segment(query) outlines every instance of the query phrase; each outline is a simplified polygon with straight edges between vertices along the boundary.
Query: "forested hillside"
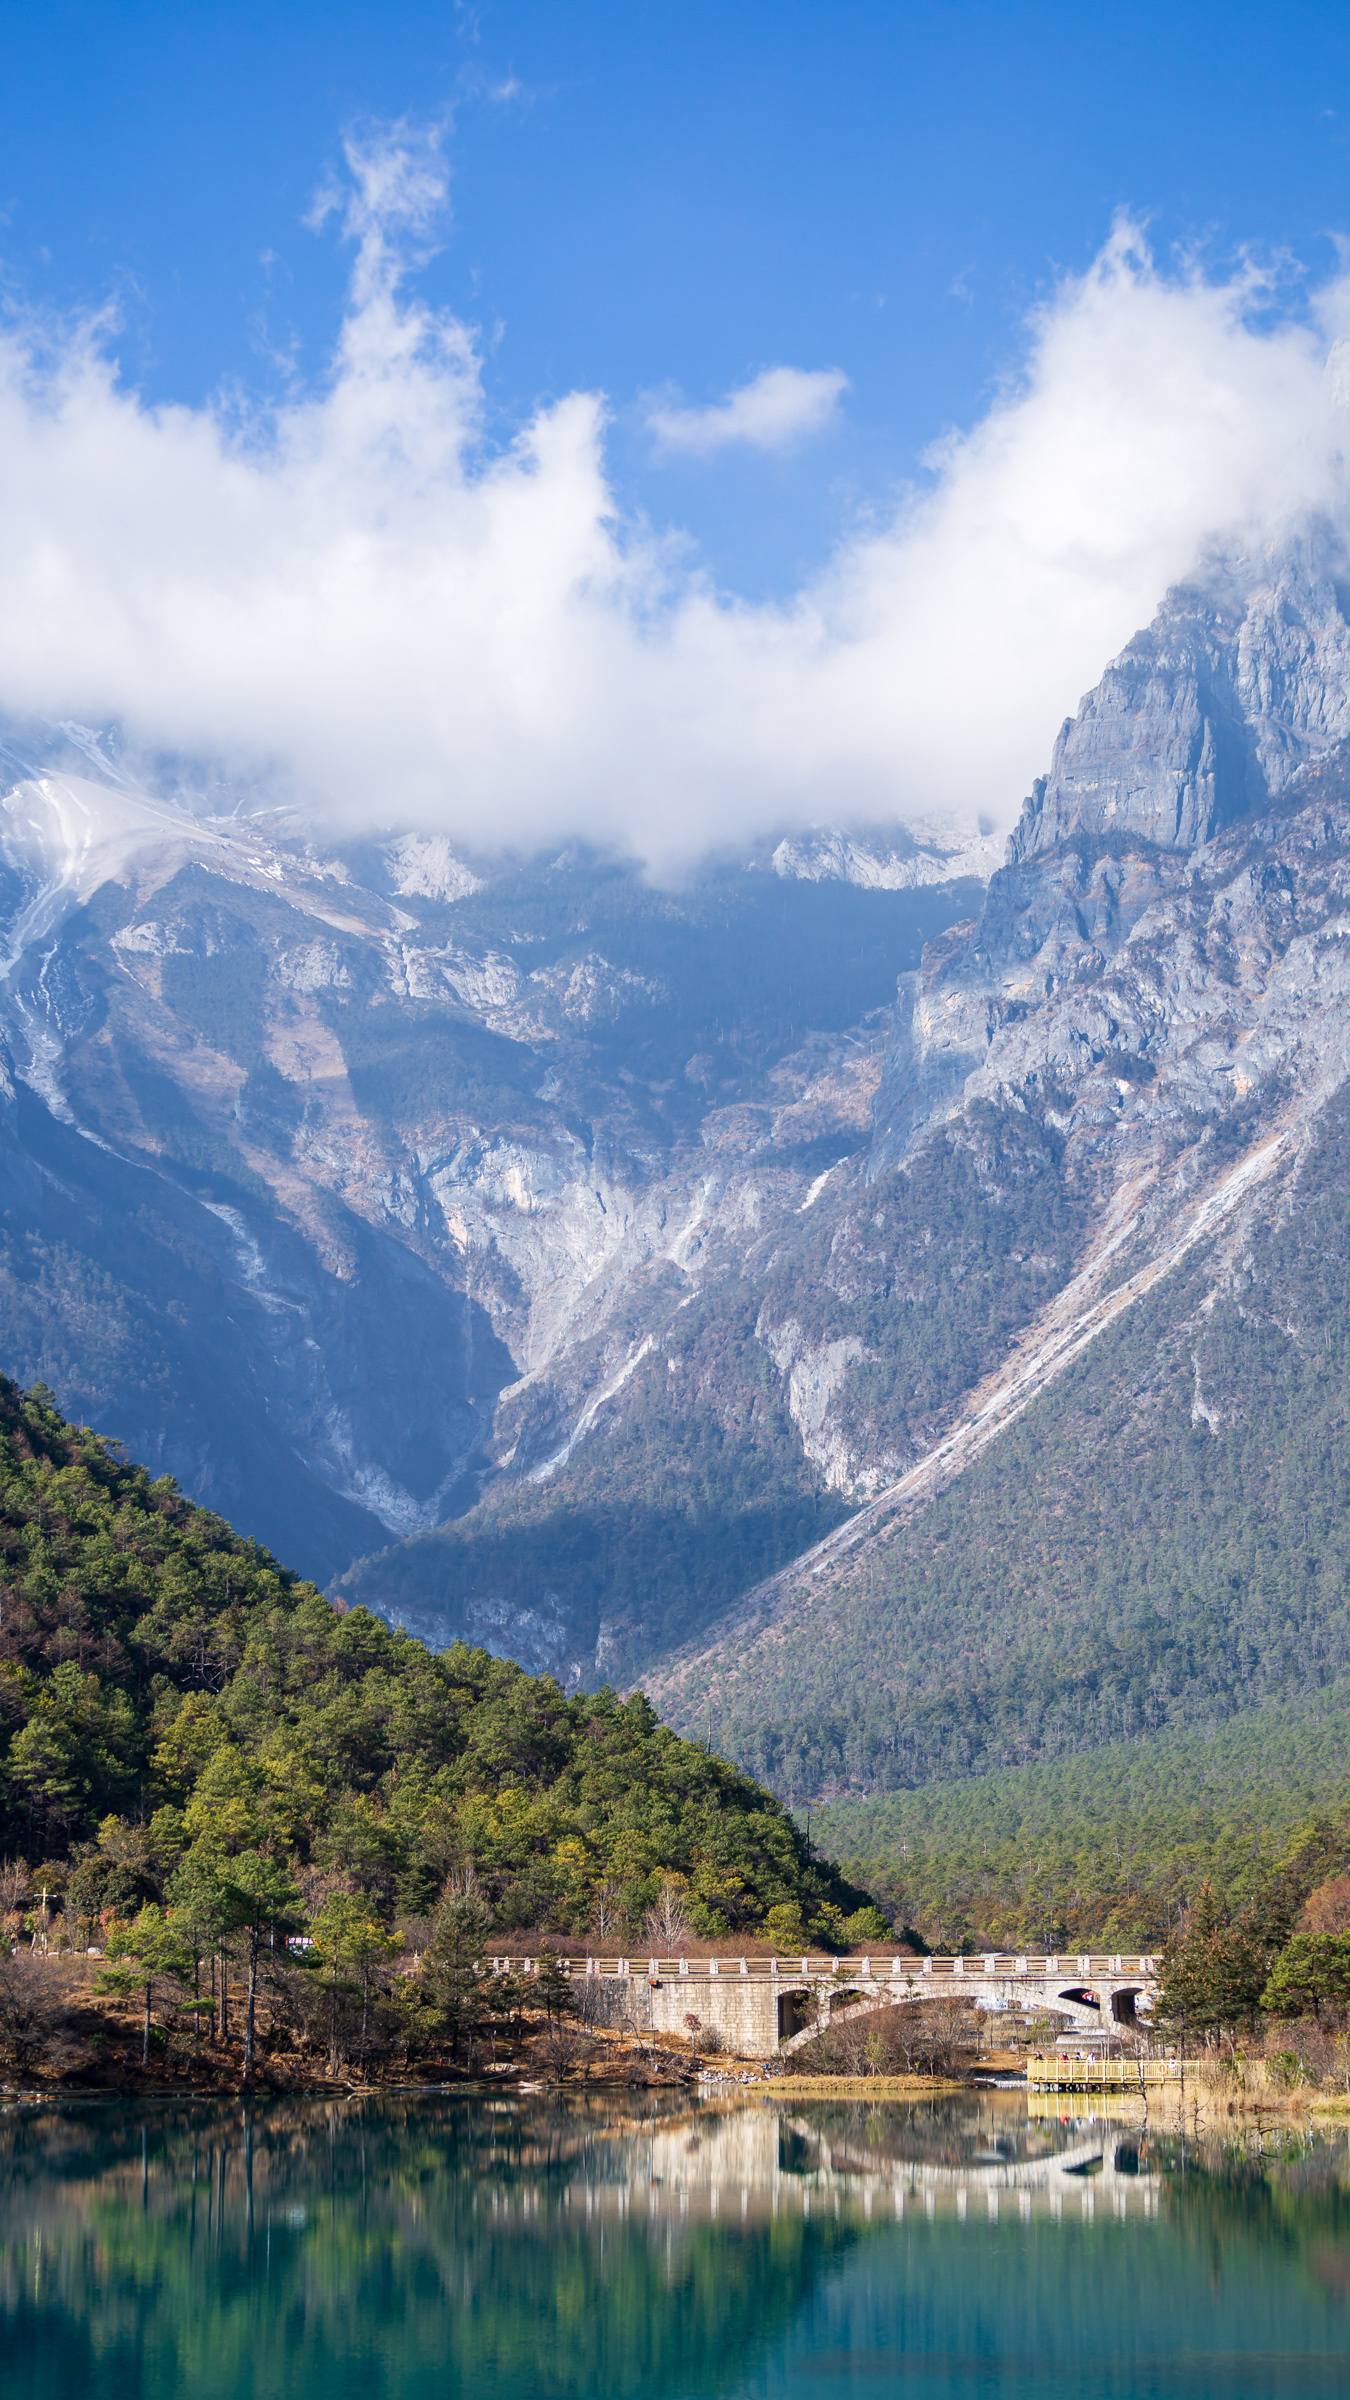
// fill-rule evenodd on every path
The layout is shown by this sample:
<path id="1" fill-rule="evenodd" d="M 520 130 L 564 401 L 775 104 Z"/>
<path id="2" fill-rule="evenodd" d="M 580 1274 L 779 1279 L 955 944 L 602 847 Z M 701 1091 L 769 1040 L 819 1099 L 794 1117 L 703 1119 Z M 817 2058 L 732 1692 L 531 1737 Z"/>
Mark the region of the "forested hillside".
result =
<path id="1" fill-rule="evenodd" d="M 554 1682 L 460 1645 L 439 1656 L 363 1611 L 342 1614 L 253 1543 L 61 1418 L 46 1393 L 0 1381 L 0 1855 L 25 1860 L 74 1921 L 90 1927 L 165 1899 L 182 1908 L 224 1908 L 223 1894 L 252 1891 L 278 1917 L 298 1922 L 337 1892 L 359 1897 L 376 1926 L 428 1911 L 448 1883 L 477 1900 L 486 1925 L 629 1937 L 658 1900 L 700 1935 L 764 1931 L 784 1942 L 845 1940 L 862 1898 L 831 1868 L 812 1862 L 790 1816 L 746 1776 L 666 1730 L 643 1698 L 565 1697 Z"/>
<path id="2" fill-rule="evenodd" d="M 1350 1860 L 1350 1679 L 1306 1699 L 1240 1712 L 1216 1730 L 1175 1730 L 1079 1756 L 915 1791 L 827 1803 L 815 1815 L 816 1834 L 903 1920 L 944 1942 L 1056 1948 L 1152 1946 L 1163 1938 L 1206 1881 L 1229 1910 L 1258 1909 L 1283 1876 L 1301 1891 Z"/>
<path id="3" fill-rule="evenodd" d="M 1345 1471 L 1350 1309 L 1350 1093 L 1326 1107 L 1278 1209 L 1220 1266 L 1201 1248 L 1099 1339 L 955 1484 L 804 1595 L 799 1605 L 653 1686 L 676 1722 L 694 1723 L 710 1680 L 718 1695 L 714 1736 L 787 1795 L 915 1787 L 1082 1752 L 1174 1725 L 1207 1725 L 1255 1703 L 1316 1693 L 1350 1670 L 1350 1490 Z"/>

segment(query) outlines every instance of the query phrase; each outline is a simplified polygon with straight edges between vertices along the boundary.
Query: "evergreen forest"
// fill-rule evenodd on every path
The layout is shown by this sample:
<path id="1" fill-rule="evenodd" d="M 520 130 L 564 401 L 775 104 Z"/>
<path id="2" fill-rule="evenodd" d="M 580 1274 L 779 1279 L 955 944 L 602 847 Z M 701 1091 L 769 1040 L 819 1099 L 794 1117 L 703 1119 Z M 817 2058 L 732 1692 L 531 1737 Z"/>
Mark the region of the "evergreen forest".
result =
<path id="1" fill-rule="evenodd" d="M 149 1905 L 247 1912 L 252 1890 L 270 1923 L 302 1926 L 337 1893 L 358 1901 L 376 1926 L 425 1918 L 448 1888 L 472 1899 L 485 1931 L 548 1928 L 616 1949 L 637 1938 L 654 1907 L 704 1939 L 735 1935 L 839 1946 L 884 1924 L 836 1870 L 812 1857 L 789 1812 L 742 1772 L 666 1729 L 643 1696 L 565 1695 L 554 1681 L 460 1644 L 439 1655 L 360 1608 L 343 1612 L 213 1515 L 60 1416 L 48 1392 L 0 1382 L 0 1851 L 86 1936 Z"/>

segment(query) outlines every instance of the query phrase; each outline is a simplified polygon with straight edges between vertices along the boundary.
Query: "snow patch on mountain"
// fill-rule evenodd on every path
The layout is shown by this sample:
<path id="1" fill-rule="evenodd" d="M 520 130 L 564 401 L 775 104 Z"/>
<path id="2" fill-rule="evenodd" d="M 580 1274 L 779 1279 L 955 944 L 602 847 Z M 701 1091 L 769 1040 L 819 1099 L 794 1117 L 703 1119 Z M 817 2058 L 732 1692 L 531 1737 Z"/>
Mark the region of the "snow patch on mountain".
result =
<path id="1" fill-rule="evenodd" d="M 785 879 L 846 882 L 865 889 L 906 890 L 966 878 L 986 881 L 1003 860 L 1003 838 L 981 833 L 971 836 L 946 835 L 917 825 L 904 828 L 889 840 L 826 828 L 781 840 L 772 852 L 770 863 L 775 874 Z"/>
<path id="2" fill-rule="evenodd" d="M 400 896 L 419 897 L 452 903 L 483 889 L 483 880 L 455 854 L 444 835 L 407 835 L 387 843 L 384 852 L 393 888 Z"/>

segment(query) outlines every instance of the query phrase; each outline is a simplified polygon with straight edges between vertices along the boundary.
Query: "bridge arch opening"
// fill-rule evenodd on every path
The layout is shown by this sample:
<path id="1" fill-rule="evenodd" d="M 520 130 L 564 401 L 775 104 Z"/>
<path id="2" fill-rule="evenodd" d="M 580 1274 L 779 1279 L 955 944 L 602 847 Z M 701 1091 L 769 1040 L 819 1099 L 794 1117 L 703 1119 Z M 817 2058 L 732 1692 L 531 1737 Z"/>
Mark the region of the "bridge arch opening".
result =
<path id="1" fill-rule="evenodd" d="M 1139 2005 L 1142 1995 L 1139 1988 L 1128 1987 L 1113 1991 L 1110 2001 L 1110 2016 L 1116 2025 L 1133 2030 L 1139 2030 L 1142 2022 L 1139 2013 Z"/>
<path id="2" fill-rule="evenodd" d="M 1081 2009 L 1092 2011 L 1100 2015 L 1100 2000 L 1096 1991 L 1084 1986 L 1074 1986 L 1063 1989 L 1058 1996 L 1060 2001 Z"/>
<path id="3" fill-rule="evenodd" d="M 810 1992 L 803 1987 L 779 1991 L 776 2002 L 778 2039 L 781 2045 L 803 2033 L 813 2022 L 814 2015 Z"/>
<path id="4" fill-rule="evenodd" d="M 877 2006 L 878 1993 L 854 1986 L 830 1992 L 828 2002 L 828 2021 L 832 2023 L 861 2008 Z"/>

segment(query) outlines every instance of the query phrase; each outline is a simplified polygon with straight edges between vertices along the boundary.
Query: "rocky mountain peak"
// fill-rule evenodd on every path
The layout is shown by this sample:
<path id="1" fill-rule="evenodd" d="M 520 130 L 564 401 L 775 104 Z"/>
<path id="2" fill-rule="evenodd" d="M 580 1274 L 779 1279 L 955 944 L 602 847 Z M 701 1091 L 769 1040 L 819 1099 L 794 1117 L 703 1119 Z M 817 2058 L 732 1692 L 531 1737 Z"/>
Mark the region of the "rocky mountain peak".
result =
<path id="1" fill-rule="evenodd" d="M 1340 546 L 1331 532 L 1315 527 L 1270 556 L 1222 559 L 1168 594 L 1152 623 L 1130 641 L 1059 734 L 1049 773 L 1035 785 L 1009 845 L 1009 862 L 1017 866 L 1077 836 L 1100 842 L 1128 836 L 1170 850 L 1188 851 L 1280 792 L 1297 770 L 1350 733 L 1350 598 Z"/>

